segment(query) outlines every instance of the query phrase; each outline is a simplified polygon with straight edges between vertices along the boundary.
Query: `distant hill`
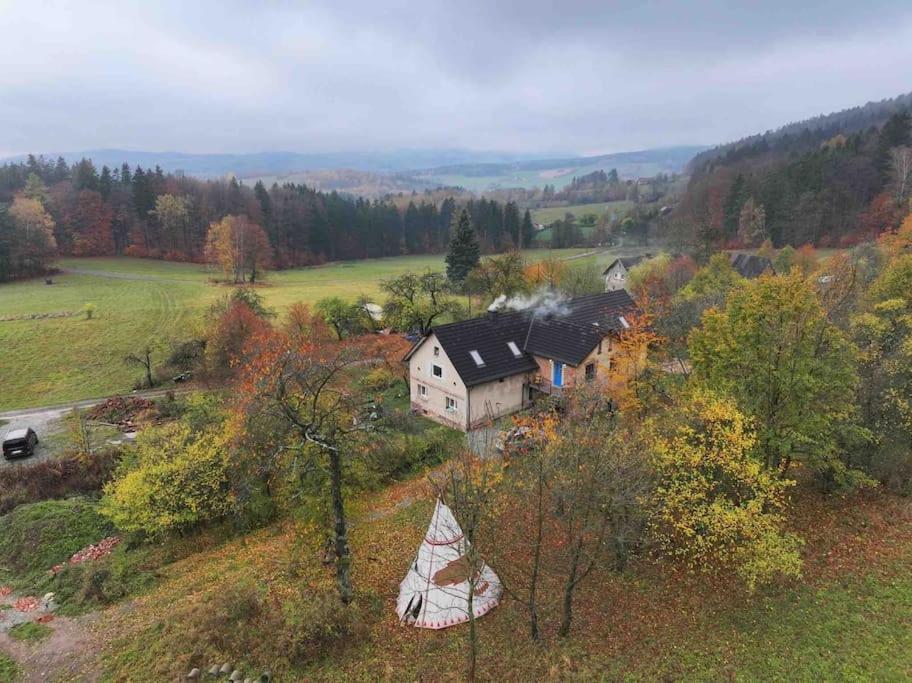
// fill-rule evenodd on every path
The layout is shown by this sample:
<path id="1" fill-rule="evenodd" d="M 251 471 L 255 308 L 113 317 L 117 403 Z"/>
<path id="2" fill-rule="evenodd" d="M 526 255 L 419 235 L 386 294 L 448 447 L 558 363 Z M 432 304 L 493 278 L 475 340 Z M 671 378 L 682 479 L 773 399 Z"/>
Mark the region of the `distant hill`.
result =
<path id="1" fill-rule="evenodd" d="M 713 147 L 695 155 L 687 167 L 693 173 L 704 171 L 715 162 L 732 163 L 741 158 L 759 155 L 775 149 L 794 151 L 796 147 L 808 147 L 839 134 L 847 135 L 863 131 L 872 127 L 880 127 L 894 114 L 912 107 L 912 92 L 828 114 L 820 115 L 735 141 Z"/>
<path id="2" fill-rule="evenodd" d="M 654 176 L 659 173 L 681 173 L 695 155 L 706 150 L 706 146 L 678 146 L 594 156 L 522 160 L 492 163 L 464 163 L 441 166 L 415 174 L 418 178 L 450 186 L 461 186 L 474 191 L 487 191 L 518 187 L 532 188 L 552 185 L 559 188 L 569 184 L 574 178 L 595 172 L 616 169 L 622 178 L 633 178 Z"/>
<path id="3" fill-rule="evenodd" d="M 96 149 L 73 152 L 43 154 L 44 158 L 55 159 L 61 155 L 70 165 L 86 157 L 97 166 L 119 167 L 124 162 L 146 168 L 158 166 L 165 171 L 203 178 L 217 178 L 232 174 L 251 183 L 261 178 L 265 183 L 302 182 L 329 191 L 333 190 L 375 196 L 390 192 L 422 191 L 429 188 L 459 186 L 476 192 L 511 187 L 537 188 L 546 185 L 565 186 L 574 177 L 601 170 L 616 168 L 620 176 L 626 178 L 681 172 L 689 160 L 706 147 L 687 146 L 583 157 L 564 156 L 544 159 L 540 155 L 451 149 L 403 150 L 383 152 L 296 153 L 283 151 L 240 154 L 194 154 L 178 152 L 156 152 L 116 149 Z M 18 156 L 7 161 L 22 161 L 26 157 Z"/>
<path id="4" fill-rule="evenodd" d="M 444 165 L 486 163 L 507 163 L 537 158 L 541 155 L 451 149 L 397 150 L 385 152 L 302 153 L 281 151 L 231 154 L 198 154 L 178 152 L 155 152 L 119 149 L 91 149 L 73 152 L 58 152 L 42 153 L 45 158 L 56 159 L 59 155 L 71 164 L 85 158 L 91 159 L 97 167 L 107 165 L 112 168 L 125 162 L 133 166 L 152 167 L 159 166 L 166 172 L 183 172 L 188 175 L 213 178 L 233 174 L 240 178 L 287 175 L 298 172 L 346 169 L 376 173 L 393 173 L 434 168 Z M 20 155 L 3 161 L 23 161 L 26 155 Z"/>

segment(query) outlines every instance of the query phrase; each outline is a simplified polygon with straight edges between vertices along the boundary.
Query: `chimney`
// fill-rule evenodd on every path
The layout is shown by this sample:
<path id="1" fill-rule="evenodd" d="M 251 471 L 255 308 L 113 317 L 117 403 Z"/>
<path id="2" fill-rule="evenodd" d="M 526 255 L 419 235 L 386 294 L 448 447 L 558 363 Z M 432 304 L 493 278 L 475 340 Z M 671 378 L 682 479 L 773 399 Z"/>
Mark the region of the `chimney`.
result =
<path id="1" fill-rule="evenodd" d="M 495 308 L 494 310 L 488 309 L 486 312 L 485 316 L 488 322 L 492 323 L 496 323 L 499 317 L 498 311 Z"/>

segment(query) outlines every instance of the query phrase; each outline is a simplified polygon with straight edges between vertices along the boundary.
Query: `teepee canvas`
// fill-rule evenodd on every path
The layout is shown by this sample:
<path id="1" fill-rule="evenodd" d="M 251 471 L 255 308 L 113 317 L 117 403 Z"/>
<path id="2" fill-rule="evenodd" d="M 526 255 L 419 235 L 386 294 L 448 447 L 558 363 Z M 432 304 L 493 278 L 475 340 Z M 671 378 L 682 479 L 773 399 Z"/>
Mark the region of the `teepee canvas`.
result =
<path id="1" fill-rule="evenodd" d="M 397 606 L 400 622 L 422 628 L 439 629 L 469 621 L 468 603 L 470 586 L 469 565 L 466 555 L 468 543 L 451 510 L 438 499 L 431 523 L 405 578 L 401 583 Z M 473 611 L 476 618 L 484 615 L 498 604 L 503 590 L 496 573 L 483 563 L 474 580 Z"/>

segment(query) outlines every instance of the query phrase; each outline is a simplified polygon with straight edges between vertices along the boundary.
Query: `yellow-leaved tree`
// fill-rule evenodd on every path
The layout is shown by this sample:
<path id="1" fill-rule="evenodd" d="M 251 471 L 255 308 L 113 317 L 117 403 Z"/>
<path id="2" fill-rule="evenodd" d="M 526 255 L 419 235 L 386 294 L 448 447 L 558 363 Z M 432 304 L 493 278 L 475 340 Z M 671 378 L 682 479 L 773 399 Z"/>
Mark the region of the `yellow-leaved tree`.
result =
<path id="1" fill-rule="evenodd" d="M 196 433 L 187 425 L 176 423 L 144 430 L 138 435 L 135 449 L 124 458 L 113 480 L 106 485 L 100 511 L 123 531 L 156 535 L 183 530 L 224 517 L 233 510 L 234 498 L 230 481 L 230 461 L 227 437 L 217 431 Z"/>
<path id="2" fill-rule="evenodd" d="M 780 576 L 796 577 L 801 575 L 800 538 L 785 530 L 786 491 L 793 483 L 765 468 L 751 455 L 757 440 L 749 421 L 732 400 L 716 395 L 707 389 L 693 388 L 675 401 L 675 407 L 649 423 L 651 451 L 658 479 L 652 528 L 663 550 L 687 563 L 689 568 L 702 571 L 733 570 L 751 590 Z"/>

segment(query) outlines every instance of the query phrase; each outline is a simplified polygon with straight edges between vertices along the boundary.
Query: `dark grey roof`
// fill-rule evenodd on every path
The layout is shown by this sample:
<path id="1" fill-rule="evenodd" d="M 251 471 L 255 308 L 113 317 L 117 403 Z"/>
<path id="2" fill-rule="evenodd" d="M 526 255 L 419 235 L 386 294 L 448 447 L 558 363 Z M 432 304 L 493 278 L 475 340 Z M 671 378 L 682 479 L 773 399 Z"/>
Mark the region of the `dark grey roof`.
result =
<path id="1" fill-rule="evenodd" d="M 578 365 L 608 333 L 621 331 L 625 327 L 621 317 L 636 306 L 626 291 L 618 290 L 575 298 L 565 302 L 566 312 L 561 315 L 542 316 L 533 314 L 531 310 L 516 312 L 488 314 L 479 318 L 438 326 L 432 330 L 466 386 L 472 386 L 505 377 L 537 370 L 533 355 L 556 360 L 572 365 Z M 426 337 L 414 344 L 404 360 L 408 360 L 414 352 L 424 341 Z M 477 351 L 484 363 L 480 367 L 471 356 L 471 351 Z M 511 341 L 523 352 L 518 357 L 508 348 Z"/>
<path id="2" fill-rule="evenodd" d="M 525 345 L 525 351 L 538 356 L 551 359 L 575 366 L 582 362 L 605 335 L 607 332 L 594 325 L 580 324 L 557 318 L 534 320 L 530 326 Z"/>
<path id="3" fill-rule="evenodd" d="M 766 271 L 775 272 L 772 262 L 769 258 L 759 256 L 740 253 L 734 253 L 730 255 L 730 261 L 733 268 L 743 277 L 747 279 L 752 279 L 758 277 Z"/>
<path id="4" fill-rule="evenodd" d="M 538 366 L 526 352 L 516 357 L 507 344 L 512 340 L 522 351 L 529 327 L 530 314 L 524 311 L 518 312 L 490 314 L 482 317 L 435 327 L 433 331 L 451 362 L 467 387 L 504 377 L 531 371 Z M 479 367 L 469 353 L 476 350 L 484 362 L 484 366 Z"/>
<path id="5" fill-rule="evenodd" d="M 618 263 L 621 263 L 624 267 L 628 271 L 644 260 L 652 258 L 652 254 L 643 254 L 643 255 L 628 257 L 624 257 L 618 258 L 611 262 L 607 268 L 603 271 L 603 275 L 607 275 L 610 270 Z"/>

